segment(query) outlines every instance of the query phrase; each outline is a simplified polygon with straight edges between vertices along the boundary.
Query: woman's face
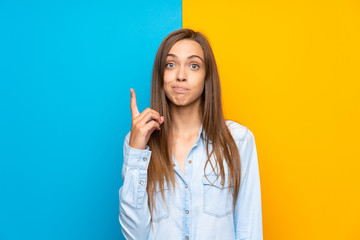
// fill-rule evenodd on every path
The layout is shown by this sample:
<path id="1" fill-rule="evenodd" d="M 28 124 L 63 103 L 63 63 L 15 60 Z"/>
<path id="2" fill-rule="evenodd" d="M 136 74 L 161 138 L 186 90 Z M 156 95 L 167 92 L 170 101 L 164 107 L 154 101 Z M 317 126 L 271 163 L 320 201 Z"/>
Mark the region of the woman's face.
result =
<path id="1" fill-rule="evenodd" d="M 171 101 L 171 103 L 177 106 L 187 106 L 201 101 L 201 95 L 204 89 L 205 73 L 204 53 L 203 52 L 200 44 L 193 40 L 185 39 L 175 43 L 170 50 L 167 56 L 165 64 L 166 64 L 164 74 L 164 87 L 167 98 Z"/>

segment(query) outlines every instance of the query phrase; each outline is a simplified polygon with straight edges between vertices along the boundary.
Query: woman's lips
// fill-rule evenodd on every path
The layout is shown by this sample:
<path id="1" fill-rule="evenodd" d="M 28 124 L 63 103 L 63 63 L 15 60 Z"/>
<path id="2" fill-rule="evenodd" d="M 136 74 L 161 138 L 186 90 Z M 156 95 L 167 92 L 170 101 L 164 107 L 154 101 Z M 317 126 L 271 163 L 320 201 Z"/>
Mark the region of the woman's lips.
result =
<path id="1" fill-rule="evenodd" d="M 173 89 L 177 92 L 184 92 L 188 90 L 187 88 L 177 87 L 173 87 Z"/>

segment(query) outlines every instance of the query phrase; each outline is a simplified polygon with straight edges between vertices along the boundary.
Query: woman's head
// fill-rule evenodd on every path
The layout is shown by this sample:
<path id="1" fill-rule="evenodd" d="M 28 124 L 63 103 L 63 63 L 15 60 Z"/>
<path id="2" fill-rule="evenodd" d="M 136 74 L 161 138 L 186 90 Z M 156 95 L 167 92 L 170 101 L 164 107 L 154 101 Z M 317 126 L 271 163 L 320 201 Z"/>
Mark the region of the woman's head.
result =
<path id="1" fill-rule="evenodd" d="M 181 104 L 181 98 L 185 98 L 185 103 L 189 103 L 193 100 L 197 100 L 197 97 L 199 89 L 197 85 L 195 91 L 189 91 L 178 94 L 174 91 L 173 86 L 184 86 L 186 89 L 186 85 L 195 86 L 192 84 L 199 84 L 199 78 L 203 78 L 203 89 L 201 89 L 200 108 L 203 117 L 204 108 L 216 107 L 216 102 L 221 103 L 220 94 L 220 83 L 216 64 L 213 52 L 209 43 L 205 36 L 199 32 L 196 32 L 191 29 L 179 29 L 169 34 L 162 42 L 157 52 L 154 63 L 152 81 L 151 104 L 151 108 L 157 110 L 161 115 L 165 115 L 165 118 L 170 116 L 166 116 L 168 112 L 169 103 L 177 103 Z M 168 64 L 176 60 L 181 61 L 182 65 L 176 65 L 175 71 Z M 202 59 L 195 57 L 188 60 L 194 60 L 186 62 L 184 58 L 196 55 Z M 196 66 L 191 63 L 199 64 L 199 69 L 188 69 Z M 187 62 L 187 71 L 182 67 Z M 187 94 L 191 94 L 190 99 L 186 100 Z M 177 54 L 182 56 L 173 56 Z M 188 50 L 185 54 L 184 50 Z M 175 59 L 181 57 L 183 59 Z"/>

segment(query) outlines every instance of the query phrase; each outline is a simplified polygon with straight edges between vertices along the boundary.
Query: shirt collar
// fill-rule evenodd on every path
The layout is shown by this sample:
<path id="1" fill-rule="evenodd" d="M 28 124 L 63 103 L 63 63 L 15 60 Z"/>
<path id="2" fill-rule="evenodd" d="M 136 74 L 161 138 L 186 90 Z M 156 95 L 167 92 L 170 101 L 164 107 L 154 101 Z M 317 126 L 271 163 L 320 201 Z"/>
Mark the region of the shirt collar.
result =
<path id="1" fill-rule="evenodd" d="M 204 127 L 203 129 L 203 124 L 201 124 L 198 134 L 198 136 L 197 140 L 195 144 L 195 146 L 198 145 L 198 144 L 201 140 L 204 141 L 205 144 L 206 135 Z M 209 140 L 209 143 L 211 143 L 211 140 Z"/>

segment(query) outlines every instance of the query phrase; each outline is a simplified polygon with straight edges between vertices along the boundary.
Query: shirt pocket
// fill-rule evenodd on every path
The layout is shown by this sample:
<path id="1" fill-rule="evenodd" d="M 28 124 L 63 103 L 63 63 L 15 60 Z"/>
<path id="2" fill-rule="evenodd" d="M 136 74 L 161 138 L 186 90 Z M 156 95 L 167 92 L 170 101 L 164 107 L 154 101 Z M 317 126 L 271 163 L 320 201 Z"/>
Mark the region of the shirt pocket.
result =
<path id="1" fill-rule="evenodd" d="M 222 189 L 221 180 L 221 176 L 218 177 L 214 174 L 209 174 L 211 175 L 203 176 L 202 180 L 203 186 L 203 209 L 204 213 L 213 216 L 220 218 L 225 216 L 233 212 L 233 186 L 229 186 L 231 191 L 229 193 L 228 178 L 228 174 L 225 174 L 224 186 Z"/>
<path id="2" fill-rule="evenodd" d="M 166 180 L 164 183 L 164 200 L 162 197 L 161 192 L 159 187 L 157 187 L 157 189 L 154 195 L 155 208 L 153 209 L 152 216 L 152 221 L 155 222 L 159 222 L 169 217 L 168 209 L 169 191 L 168 186 Z"/>

